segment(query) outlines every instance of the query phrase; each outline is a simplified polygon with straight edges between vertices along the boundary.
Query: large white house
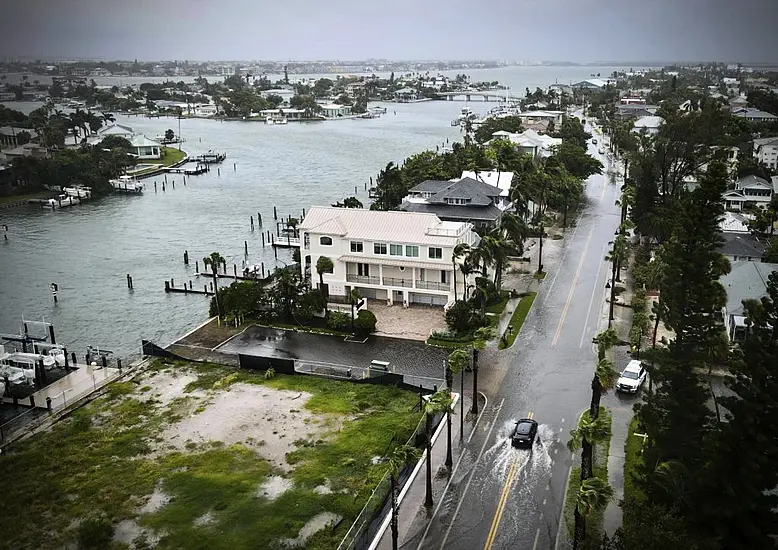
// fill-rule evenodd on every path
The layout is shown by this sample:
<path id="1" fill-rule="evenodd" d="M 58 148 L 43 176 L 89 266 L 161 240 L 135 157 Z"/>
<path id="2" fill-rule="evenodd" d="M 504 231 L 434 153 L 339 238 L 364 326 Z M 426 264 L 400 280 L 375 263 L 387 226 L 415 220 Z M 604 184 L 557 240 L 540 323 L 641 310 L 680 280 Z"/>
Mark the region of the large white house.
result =
<path id="1" fill-rule="evenodd" d="M 733 189 L 724 193 L 723 198 L 725 202 L 725 207 L 727 210 L 738 211 L 751 207 L 766 207 L 771 202 L 774 191 L 772 182 L 768 182 L 762 178 L 755 175 L 748 175 L 737 180 Z"/>
<path id="2" fill-rule="evenodd" d="M 563 139 L 559 138 L 554 138 L 544 134 L 540 134 L 530 128 L 520 133 L 512 133 L 505 131 L 498 131 L 493 133 L 493 139 L 506 139 L 515 145 L 516 150 L 521 153 L 530 154 L 533 158 L 542 157 L 552 156 L 554 147 L 561 145 Z"/>
<path id="3" fill-rule="evenodd" d="M 764 164 L 772 170 L 778 169 L 778 137 L 767 137 L 753 140 L 753 155 L 757 158 L 760 163 Z"/>
<path id="4" fill-rule="evenodd" d="M 314 206 L 308 212 L 299 228 L 301 236 L 301 266 L 303 274 L 309 273 L 318 287 L 317 262 L 321 256 L 328 256 L 334 264 L 333 273 L 325 273 L 322 278 L 330 297 L 346 297 L 351 289 L 358 289 L 361 295 L 369 299 L 384 300 L 389 304 L 399 303 L 404 305 L 419 304 L 446 306 L 454 302 L 454 282 L 456 277 L 457 295 L 462 296 L 465 285 L 462 274 L 453 260 L 453 248 L 460 243 L 476 246 L 478 237 L 470 223 L 442 221 L 434 214 L 396 211 L 382 211 Z"/>

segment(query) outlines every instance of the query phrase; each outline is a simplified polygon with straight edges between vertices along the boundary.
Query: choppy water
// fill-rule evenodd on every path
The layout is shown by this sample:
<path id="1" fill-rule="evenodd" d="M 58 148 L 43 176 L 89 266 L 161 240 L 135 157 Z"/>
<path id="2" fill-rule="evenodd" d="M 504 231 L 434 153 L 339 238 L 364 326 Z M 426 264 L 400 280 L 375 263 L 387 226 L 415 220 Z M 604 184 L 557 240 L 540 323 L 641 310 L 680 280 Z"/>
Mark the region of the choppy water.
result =
<path id="1" fill-rule="evenodd" d="M 274 265 L 272 248 L 261 249 L 260 228 L 251 233 L 249 217 L 261 212 L 265 230 L 273 228 L 273 205 L 280 215 L 298 215 L 312 205 L 329 204 L 352 194 L 356 185 L 360 201 L 367 202 L 364 184 L 390 161 L 399 162 L 409 155 L 459 137 L 459 130 L 449 125 L 464 104 L 456 102 L 431 102 L 415 104 L 388 104 L 388 113 L 379 119 L 268 126 L 259 123 L 221 122 L 198 119 L 182 120 L 183 149 L 193 155 L 212 149 L 227 152 L 227 161 L 209 174 L 189 178 L 185 188 L 180 176 L 168 176 L 175 184 L 153 193 L 153 180 L 147 180 L 147 193 L 139 197 L 112 197 L 55 212 L 43 211 L 30 207 L 0 210 L 0 223 L 9 225 L 9 242 L 0 242 L 0 332 L 18 332 L 22 317 L 55 322 L 60 340 L 81 355 L 88 345 L 114 350 L 121 358 L 139 354 L 141 338 L 165 344 L 207 318 L 207 297 L 164 293 L 164 280 L 174 278 L 177 285 L 191 279 L 202 289 L 194 274 L 194 262 L 213 251 L 220 251 L 229 262 L 242 266 L 244 240 L 248 241 L 248 263 Z M 593 69 L 605 74 L 613 69 L 578 67 L 515 67 L 510 69 L 474 72 L 473 79 L 497 79 L 517 89 L 586 78 Z M 178 133 L 178 120 L 119 117 L 118 121 L 152 137 L 172 127 Z M 48 285 L 55 281 L 59 286 L 59 303 L 54 305 Z M 290 251 L 279 251 L 280 266 L 291 259 Z M 190 267 L 183 266 L 183 250 L 189 250 Z M 134 292 L 127 289 L 125 276 L 133 276 Z"/>

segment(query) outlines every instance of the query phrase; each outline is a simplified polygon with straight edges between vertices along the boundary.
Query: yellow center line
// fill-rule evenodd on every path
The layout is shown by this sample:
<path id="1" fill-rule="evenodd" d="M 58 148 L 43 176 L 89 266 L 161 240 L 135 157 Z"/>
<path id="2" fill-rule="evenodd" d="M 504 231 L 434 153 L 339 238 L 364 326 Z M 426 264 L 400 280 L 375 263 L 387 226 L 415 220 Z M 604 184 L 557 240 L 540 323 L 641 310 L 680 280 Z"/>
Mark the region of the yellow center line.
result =
<path id="1" fill-rule="evenodd" d="M 518 456 L 513 457 L 506 481 L 501 493 L 497 508 L 484 548 L 484 550 L 491 550 L 493 544 L 497 533 L 497 530 L 502 518 L 510 488 L 517 472 L 518 462 Z M 527 417 L 531 419 L 534 418 L 534 413 L 530 412 Z"/>
<path id="2" fill-rule="evenodd" d="M 580 275 L 593 233 L 594 227 L 592 227 L 589 234 L 573 280 L 570 289 L 556 332 L 551 345 L 555 346 L 561 334 L 563 324 L 572 301 L 576 285 Z"/>

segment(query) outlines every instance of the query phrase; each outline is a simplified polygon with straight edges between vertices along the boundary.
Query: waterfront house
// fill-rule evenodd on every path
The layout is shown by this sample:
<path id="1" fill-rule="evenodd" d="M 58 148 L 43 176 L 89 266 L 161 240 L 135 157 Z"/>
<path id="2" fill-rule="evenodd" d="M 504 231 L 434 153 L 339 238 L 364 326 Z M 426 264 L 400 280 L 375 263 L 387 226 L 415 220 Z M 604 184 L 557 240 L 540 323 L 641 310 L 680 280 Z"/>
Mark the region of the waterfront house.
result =
<path id="1" fill-rule="evenodd" d="M 722 230 L 723 243 L 717 250 L 732 262 L 759 262 L 763 261 L 766 247 L 766 242 L 748 232 Z M 740 230 L 740 227 L 735 228 Z"/>
<path id="2" fill-rule="evenodd" d="M 118 136 L 130 140 L 135 134 L 132 128 L 128 126 L 114 123 L 107 126 L 104 126 L 98 130 L 97 135 L 100 140 L 105 137 L 113 135 L 114 136 Z"/>
<path id="3" fill-rule="evenodd" d="M 453 181 L 427 180 L 410 189 L 409 193 L 400 207 L 402 211 L 434 214 L 443 221 L 467 222 L 480 229 L 486 230 L 498 224 L 503 212 L 509 205 L 508 199 L 501 196 L 502 192 L 500 188 L 468 177 Z"/>
<path id="4" fill-rule="evenodd" d="M 570 86 L 574 89 L 583 90 L 599 90 L 605 87 L 609 83 L 605 80 L 599 79 L 587 79 L 573 84 Z"/>
<path id="5" fill-rule="evenodd" d="M 743 300 L 759 300 L 767 295 L 767 282 L 770 274 L 778 270 L 778 264 L 755 262 L 737 262 L 732 264 L 731 272 L 721 277 L 720 281 L 727 293 L 727 302 L 723 312 L 723 319 L 726 332 L 731 341 L 742 341 L 746 336 L 747 330 Z"/>
<path id="6" fill-rule="evenodd" d="M 733 116 L 744 118 L 752 122 L 770 122 L 778 120 L 778 116 L 758 109 L 750 108 L 740 108 L 732 111 Z"/>
<path id="7" fill-rule="evenodd" d="M 50 155 L 47 148 L 33 143 L 28 143 L 12 149 L 3 150 L 3 154 L 8 164 L 11 164 L 15 158 L 24 157 L 44 158 Z"/>
<path id="8" fill-rule="evenodd" d="M 761 163 L 765 165 L 773 171 L 778 170 L 778 137 L 767 137 L 753 140 L 753 155 Z"/>
<path id="9" fill-rule="evenodd" d="M 201 117 L 209 117 L 214 116 L 218 114 L 218 109 L 217 105 L 213 104 L 197 104 L 194 108 L 193 115 Z"/>
<path id="10" fill-rule="evenodd" d="M 748 102 L 746 98 L 742 96 L 739 96 L 734 98 L 729 101 L 730 110 L 734 112 L 734 111 L 742 109 L 746 109 L 748 106 Z"/>
<path id="11" fill-rule="evenodd" d="M 306 111 L 304 109 L 284 108 L 279 108 L 275 109 L 268 109 L 260 111 L 260 115 L 265 118 L 280 115 L 288 120 L 300 120 L 305 118 Z"/>
<path id="12" fill-rule="evenodd" d="M 733 189 L 724 193 L 725 208 L 728 210 L 737 211 L 753 207 L 766 207 L 770 202 L 774 193 L 773 183 L 755 175 L 748 175 L 737 180 Z"/>
<path id="13" fill-rule="evenodd" d="M 394 92 L 395 101 L 400 102 L 406 102 L 416 100 L 419 98 L 419 94 L 417 90 L 409 87 L 404 87 Z"/>
<path id="14" fill-rule="evenodd" d="M 352 115 L 351 114 L 352 107 L 350 105 L 332 104 L 324 104 L 320 105 L 321 109 L 321 114 L 327 118 L 335 118 Z"/>
<path id="15" fill-rule="evenodd" d="M 457 244 L 464 243 L 475 246 L 479 240 L 470 223 L 443 221 L 433 214 L 396 211 L 376 211 L 315 206 L 310 208 L 299 228 L 302 239 L 301 261 L 303 274 L 310 272 L 313 280 L 318 279 L 314 269 L 320 256 L 327 256 L 334 264 L 333 272 L 322 275 L 326 291 L 332 299 L 345 300 L 351 289 L 357 289 L 363 297 L 409 306 L 413 304 L 444 306 L 452 305 L 454 298 L 454 270 L 453 249 Z M 461 272 L 457 272 L 457 295 L 462 296 L 465 286 Z"/>
<path id="16" fill-rule="evenodd" d="M 561 128 L 563 111 L 537 110 L 518 113 L 516 116 L 520 118 L 524 127 L 537 130 L 540 129 L 546 130 L 552 123 L 555 128 Z"/>
<path id="17" fill-rule="evenodd" d="M 26 132 L 29 136 L 30 140 L 37 140 L 38 136 L 37 132 L 32 129 L 9 126 L 2 126 L 0 129 L 0 149 L 11 148 L 15 148 L 19 146 L 19 143 L 17 137 L 19 133 Z"/>
<path id="18" fill-rule="evenodd" d="M 547 135 L 540 134 L 531 128 L 520 133 L 512 133 L 505 131 L 500 131 L 493 133 L 493 139 L 505 139 L 513 143 L 516 149 L 519 153 L 528 154 L 534 158 L 551 156 L 553 153 L 553 148 L 562 144 L 562 138 L 554 138 Z"/>
<path id="19" fill-rule="evenodd" d="M 135 150 L 135 154 L 139 160 L 157 160 L 161 158 L 161 147 L 159 143 L 148 138 L 144 135 L 137 135 L 130 138 L 129 140 Z"/>

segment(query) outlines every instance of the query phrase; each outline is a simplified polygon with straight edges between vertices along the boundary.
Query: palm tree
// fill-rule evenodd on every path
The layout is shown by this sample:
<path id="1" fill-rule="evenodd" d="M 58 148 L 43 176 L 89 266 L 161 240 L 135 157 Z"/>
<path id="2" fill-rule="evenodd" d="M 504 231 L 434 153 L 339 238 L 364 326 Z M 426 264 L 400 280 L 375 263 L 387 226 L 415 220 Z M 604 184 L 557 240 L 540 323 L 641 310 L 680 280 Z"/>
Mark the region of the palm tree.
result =
<path id="1" fill-rule="evenodd" d="M 432 420 L 437 413 L 445 412 L 443 405 L 443 400 L 438 396 L 441 392 L 437 392 L 429 397 L 424 407 L 425 419 L 425 435 L 426 459 L 426 483 L 425 506 L 430 508 L 433 504 L 432 487 L 431 443 L 432 435 Z"/>
<path id="2" fill-rule="evenodd" d="M 596 477 L 587 479 L 582 482 L 575 500 L 574 516 L 575 520 L 575 525 L 573 546 L 574 550 L 580 548 L 584 543 L 586 535 L 586 522 L 593 512 L 603 509 L 613 497 L 613 490 L 604 479 Z"/>
<path id="3" fill-rule="evenodd" d="M 622 231 L 613 242 L 613 246 L 604 260 L 612 262 L 612 275 L 610 283 L 611 285 L 608 328 L 610 328 L 614 319 L 614 309 L 616 294 L 616 282 L 620 282 L 620 267 L 621 263 L 627 260 L 629 252 L 629 243 Z"/>
<path id="4" fill-rule="evenodd" d="M 203 258 L 203 265 L 206 267 L 210 267 L 214 281 L 214 296 L 217 312 L 217 317 L 221 318 L 221 310 L 218 295 L 218 266 L 227 262 L 219 252 L 213 252 L 208 256 Z"/>
<path id="5" fill-rule="evenodd" d="M 495 272 L 493 281 L 498 292 L 500 291 L 502 282 L 502 275 L 506 264 L 507 264 L 509 255 L 514 251 L 516 247 L 514 243 L 498 229 L 494 238 L 490 242 L 492 259 Z"/>
<path id="6" fill-rule="evenodd" d="M 447 386 L 432 396 L 438 405 L 439 412 L 443 412 L 446 414 L 447 428 L 447 453 L 445 463 L 447 468 L 447 472 L 450 476 L 453 464 L 452 449 L 452 433 L 451 416 L 455 411 L 453 407 L 453 400 L 451 396 L 452 386 Z"/>
<path id="7" fill-rule="evenodd" d="M 475 285 L 473 293 L 473 298 L 477 300 L 480 305 L 480 313 L 481 319 L 486 319 L 486 306 L 489 296 L 489 289 L 487 285 L 491 282 L 485 277 L 476 277 L 475 281 Z"/>
<path id="8" fill-rule="evenodd" d="M 473 414 L 478 414 L 478 384 L 479 352 L 484 350 L 488 341 L 494 337 L 494 330 L 490 327 L 482 327 L 476 330 L 472 343 L 473 353 L 473 402 L 471 410 Z"/>
<path id="9" fill-rule="evenodd" d="M 503 214 L 500 220 L 500 228 L 503 234 L 513 243 L 516 255 L 522 256 L 524 251 L 524 240 L 526 239 L 528 227 L 523 218 L 513 213 L 507 213 Z"/>
<path id="10" fill-rule="evenodd" d="M 102 112 L 101 115 L 102 119 L 105 124 L 109 123 L 114 123 L 116 119 L 115 118 L 113 114 L 109 112 Z"/>
<path id="11" fill-rule="evenodd" d="M 453 387 L 453 374 L 460 373 L 460 441 L 463 437 L 464 431 L 463 429 L 464 413 L 464 373 L 470 364 L 470 354 L 462 348 L 458 348 L 451 352 L 447 360 L 447 383 L 448 387 Z"/>
<path id="12" fill-rule="evenodd" d="M 334 269 L 334 265 L 331 259 L 326 256 L 321 256 L 317 259 L 316 270 L 319 276 L 319 288 L 323 298 L 325 299 L 325 318 L 328 317 L 327 293 L 325 291 L 325 286 L 323 280 L 323 273 L 332 273 Z"/>
<path id="13" fill-rule="evenodd" d="M 462 257 L 466 257 L 470 250 L 470 246 L 466 243 L 458 243 L 454 248 L 452 256 L 453 268 L 453 278 L 454 292 L 455 302 L 458 302 L 457 295 L 457 282 L 456 278 L 457 268 L 457 260 Z M 467 282 L 466 279 L 463 286 L 466 288 Z"/>
<path id="14" fill-rule="evenodd" d="M 618 378 L 618 373 L 614 370 L 614 366 L 611 360 L 604 358 L 597 361 L 593 378 L 591 383 L 592 395 L 589 412 L 591 418 L 596 419 L 599 415 L 599 411 L 601 396 L 610 389 L 614 387 Z"/>
<path id="15" fill-rule="evenodd" d="M 470 264 L 479 268 L 483 277 L 487 276 L 487 267 L 493 263 L 493 245 L 494 237 L 488 236 L 489 235 L 483 237 L 476 248 L 471 248 L 467 258 Z"/>
<path id="16" fill-rule="evenodd" d="M 476 272 L 477 270 L 471 263 L 467 257 L 463 262 L 461 262 L 459 266 L 461 272 L 463 276 L 463 289 L 464 294 L 463 299 L 465 302 L 468 298 L 468 277 L 472 274 Z"/>
<path id="17" fill-rule="evenodd" d="M 392 549 L 397 550 L 398 546 L 398 518 L 399 508 L 397 500 L 398 486 L 398 478 L 400 474 L 406 466 L 413 463 L 419 456 L 419 451 L 414 447 L 407 445 L 403 445 L 395 448 L 390 456 L 388 461 L 391 489 L 391 519 Z"/>
<path id="18" fill-rule="evenodd" d="M 568 447 L 572 453 L 581 448 L 581 482 L 593 476 L 593 446 L 607 438 L 610 431 L 609 425 L 604 421 L 603 417 L 598 417 L 594 419 L 590 418 L 588 414 L 584 413 L 581 418 L 577 428 L 570 431 L 571 438 L 568 442 Z"/>

